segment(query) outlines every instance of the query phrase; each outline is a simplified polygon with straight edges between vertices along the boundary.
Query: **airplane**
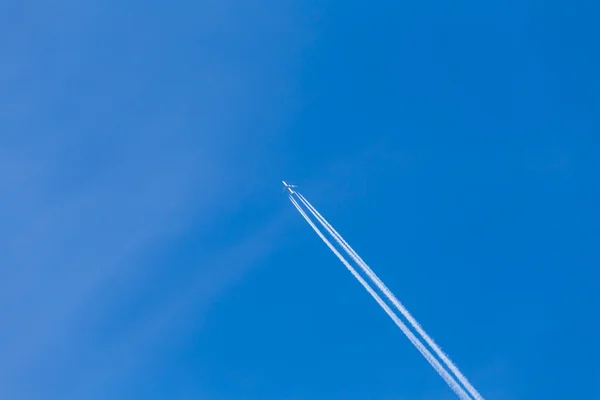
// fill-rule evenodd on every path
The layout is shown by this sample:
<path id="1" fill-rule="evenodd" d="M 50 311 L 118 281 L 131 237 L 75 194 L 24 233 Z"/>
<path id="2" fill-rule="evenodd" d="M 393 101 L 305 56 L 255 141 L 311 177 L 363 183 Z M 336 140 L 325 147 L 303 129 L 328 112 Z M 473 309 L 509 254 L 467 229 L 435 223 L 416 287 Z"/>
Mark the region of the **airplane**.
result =
<path id="1" fill-rule="evenodd" d="M 295 193 L 292 189 L 293 187 L 297 187 L 296 185 L 288 184 L 284 181 L 281 182 L 285 185 L 283 186 L 285 186 L 283 190 L 285 191 L 287 189 L 289 190 L 291 194 Z"/>

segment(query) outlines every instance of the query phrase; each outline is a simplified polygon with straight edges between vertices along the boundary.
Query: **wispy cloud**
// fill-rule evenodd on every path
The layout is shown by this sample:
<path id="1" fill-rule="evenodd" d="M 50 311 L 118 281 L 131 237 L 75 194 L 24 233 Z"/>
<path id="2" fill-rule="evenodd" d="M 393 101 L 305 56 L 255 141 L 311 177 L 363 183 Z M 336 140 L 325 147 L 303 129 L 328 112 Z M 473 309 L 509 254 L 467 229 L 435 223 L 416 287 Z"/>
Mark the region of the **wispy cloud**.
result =
<path id="1" fill-rule="evenodd" d="M 135 295 L 147 289 L 148 279 L 162 273 L 151 258 L 172 245 L 177 238 L 201 225 L 208 229 L 217 217 L 235 208 L 242 199 L 229 196 L 236 189 L 247 190 L 250 184 L 240 180 L 257 173 L 252 166 L 235 164 L 241 146 L 258 154 L 266 148 L 248 145 L 246 126 L 254 114 L 276 103 L 272 82 L 282 77 L 272 62 L 272 50 L 281 46 L 271 31 L 287 18 L 286 6 L 275 7 L 267 22 L 256 9 L 246 16 L 223 3 L 199 6 L 193 10 L 171 10 L 173 16 L 151 6 L 114 9 L 108 7 L 70 8 L 65 2 L 48 11 L 41 7 L 7 9 L 0 18 L 4 37 L 12 38 L 0 45 L 6 61 L 0 68 L 0 185 L 2 189 L 0 217 L 0 398 L 65 398 L 66 394 L 86 399 L 108 379 L 116 378 L 115 363 L 122 365 L 120 371 L 130 371 L 142 361 L 146 350 L 171 333 L 179 316 L 203 311 L 267 251 L 281 218 L 254 230 L 236 246 L 223 245 L 218 251 L 207 248 L 177 290 L 165 292 L 147 311 L 138 311 Z M 113 313 L 119 326 L 109 326 L 107 313 Z M 267 132 L 253 136 L 256 141 L 272 133 Z"/>
<path id="2" fill-rule="evenodd" d="M 1 229 L 3 240 L 1 261 L 2 267 L 0 289 L 3 306 L 0 315 L 4 327 L 0 347 L 4 369 L 1 374 L 13 382 L 40 362 L 47 352 L 60 343 L 67 343 L 84 333 L 72 331 L 78 320 L 84 316 L 102 294 L 99 290 L 117 276 L 132 273 L 145 265 L 136 260 L 150 248 L 191 223 L 190 216 L 197 224 L 199 216 L 211 210 L 215 199 L 222 195 L 218 187 L 211 191 L 214 196 L 203 196 L 200 203 L 199 191 L 215 180 L 208 168 L 202 170 L 200 162 L 182 150 L 176 150 L 177 157 L 170 165 L 154 166 L 151 152 L 133 146 L 130 152 L 137 154 L 139 167 L 134 168 L 116 160 L 113 168 L 66 190 L 58 187 L 71 183 L 58 178 L 51 180 L 31 178 L 29 182 L 11 186 L 7 184 L 14 169 L 3 169 L 3 187 L 8 188 L 4 210 L 11 222 Z M 43 159 L 30 162 L 46 169 L 44 176 L 52 176 L 52 169 L 60 160 Z"/>
<path id="3" fill-rule="evenodd" d="M 72 398 L 78 398 L 85 394 L 90 397 L 88 387 L 105 388 L 97 391 L 93 398 L 99 399 L 115 395 L 107 383 L 120 387 L 129 380 L 149 374 L 157 361 L 163 358 L 165 343 L 182 343 L 196 335 L 213 303 L 221 296 L 236 285 L 252 269 L 258 266 L 260 261 L 266 257 L 280 234 L 287 219 L 285 214 L 280 214 L 254 233 L 229 249 L 226 253 L 213 256 L 206 260 L 199 260 L 194 272 L 187 277 L 186 283 L 167 295 L 153 313 L 137 321 L 129 327 L 128 331 L 108 346 L 105 352 L 97 358 L 71 392 Z M 123 360 L 117 366 L 114 362 L 115 359 Z"/>

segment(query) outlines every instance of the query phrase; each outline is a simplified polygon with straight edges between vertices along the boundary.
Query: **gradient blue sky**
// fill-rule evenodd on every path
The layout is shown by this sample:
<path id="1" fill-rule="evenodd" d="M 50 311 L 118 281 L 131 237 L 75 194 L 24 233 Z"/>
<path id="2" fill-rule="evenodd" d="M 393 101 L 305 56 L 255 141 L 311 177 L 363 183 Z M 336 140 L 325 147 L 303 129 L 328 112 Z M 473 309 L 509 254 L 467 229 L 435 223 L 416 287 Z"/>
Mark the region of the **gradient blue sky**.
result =
<path id="1" fill-rule="evenodd" d="M 373 399 L 442 400 L 456 397 L 296 213 L 281 191 L 281 178 L 296 184 L 358 251 L 489 400 L 600 398 L 599 292 L 600 70 L 598 7 L 595 2 L 518 1 L 314 2 L 221 0 L 205 2 L 4 2 L 0 7 L 0 204 L 0 398 L 15 400 L 61 399 L 262 399 Z"/>

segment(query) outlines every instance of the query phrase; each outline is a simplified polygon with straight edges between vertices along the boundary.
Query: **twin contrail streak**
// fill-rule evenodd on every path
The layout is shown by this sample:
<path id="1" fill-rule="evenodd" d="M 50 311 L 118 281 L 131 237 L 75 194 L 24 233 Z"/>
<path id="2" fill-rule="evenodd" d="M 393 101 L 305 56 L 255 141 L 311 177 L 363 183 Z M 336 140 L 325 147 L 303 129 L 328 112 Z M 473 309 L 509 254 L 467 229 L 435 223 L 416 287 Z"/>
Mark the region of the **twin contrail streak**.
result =
<path id="1" fill-rule="evenodd" d="M 386 296 L 390 301 L 400 312 L 446 365 L 458 379 L 467 390 L 471 396 L 477 400 L 484 400 L 482 396 L 478 392 L 450 359 L 424 330 L 411 314 L 371 269 L 342 237 L 310 203 L 300 193 L 296 192 L 299 199 L 325 228 L 329 233 L 360 267 L 365 273 Z"/>
<path id="2" fill-rule="evenodd" d="M 294 206 L 323 241 L 339 259 L 359 282 L 376 301 L 396 324 L 412 343 L 458 396 L 462 400 L 473 400 L 423 344 L 398 317 L 392 310 L 354 268 L 349 263 L 342 255 L 323 234 L 291 195 L 289 197 Z M 311 208 L 311 214 L 317 217 Z"/>

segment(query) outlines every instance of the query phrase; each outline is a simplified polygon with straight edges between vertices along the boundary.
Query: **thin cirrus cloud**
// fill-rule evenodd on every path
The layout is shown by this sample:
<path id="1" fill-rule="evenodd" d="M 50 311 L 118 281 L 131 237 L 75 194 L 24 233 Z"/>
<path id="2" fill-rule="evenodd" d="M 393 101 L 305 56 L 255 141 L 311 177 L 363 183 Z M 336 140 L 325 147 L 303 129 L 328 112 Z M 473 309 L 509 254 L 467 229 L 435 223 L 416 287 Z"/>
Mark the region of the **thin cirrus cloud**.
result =
<path id="1" fill-rule="evenodd" d="M 15 6 L 0 18 L 7 37 L 12 38 L 0 46 L 9 61 L 0 68 L 4 89 L 0 95 L 0 185 L 3 186 L 2 207 L 0 209 L 0 398 L 65 398 L 71 394 L 86 398 L 116 376 L 110 355 L 118 356 L 121 348 L 136 350 L 151 346 L 165 331 L 165 322 L 193 307 L 210 306 L 211 301 L 243 274 L 252 261 L 241 263 L 235 259 L 236 247 L 224 246 L 220 253 L 208 251 L 202 256 L 210 260 L 194 273 L 182 293 L 167 293 L 163 303 L 147 311 L 131 311 L 132 316 L 122 327 L 106 326 L 105 313 L 120 306 L 135 308 L 135 296 L 130 294 L 145 290 L 148 276 L 160 275 L 149 260 L 175 238 L 199 225 L 209 226 L 216 214 L 224 212 L 238 201 L 228 195 L 244 184 L 239 180 L 253 173 L 251 167 L 230 164 L 239 152 L 236 142 L 245 138 L 244 126 L 252 116 L 278 104 L 274 80 L 281 84 L 287 78 L 271 58 L 273 51 L 287 45 L 288 53 L 278 53 L 280 58 L 289 56 L 294 43 L 284 43 L 272 31 L 277 25 L 290 19 L 285 5 L 264 4 L 246 14 L 226 2 L 165 12 L 155 6 L 69 6 L 63 2 L 48 10 L 41 5 L 22 10 Z M 258 258 L 267 251 L 268 238 L 280 226 L 278 216 L 262 230 L 240 240 L 237 246 L 252 246 Z M 123 366 L 121 370 L 136 368 L 136 361 Z M 252 151 L 265 151 L 258 141 Z M 260 8 L 270 7 L 268 19 Z"/>

